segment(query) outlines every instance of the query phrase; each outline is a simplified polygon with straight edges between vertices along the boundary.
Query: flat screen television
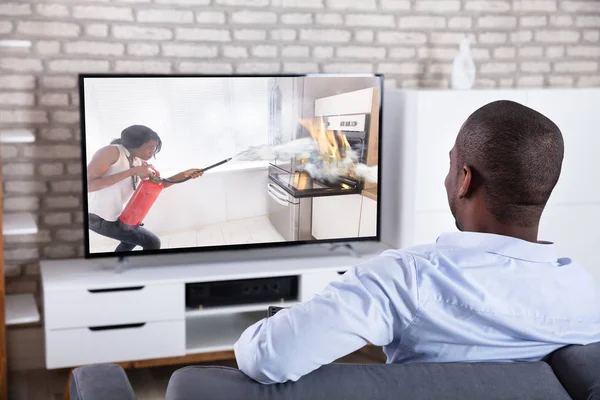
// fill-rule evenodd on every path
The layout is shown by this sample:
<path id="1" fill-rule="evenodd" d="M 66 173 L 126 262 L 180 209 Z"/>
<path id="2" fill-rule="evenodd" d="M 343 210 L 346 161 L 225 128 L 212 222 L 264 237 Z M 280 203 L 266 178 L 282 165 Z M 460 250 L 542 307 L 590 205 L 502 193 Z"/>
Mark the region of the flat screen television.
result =
<path id="1" fill-rule="evenodd" d="M 377 74 L 337 75 L 258 75 L 246 76 L 81 74 L 79 78 L 84 202 L 85 258 L 119 257 L 192 251 L 251 248 L 333 242 L 378 241 L 380 236 L 379 177 L 381 173 L 381 142 L 383 77 Z"/>

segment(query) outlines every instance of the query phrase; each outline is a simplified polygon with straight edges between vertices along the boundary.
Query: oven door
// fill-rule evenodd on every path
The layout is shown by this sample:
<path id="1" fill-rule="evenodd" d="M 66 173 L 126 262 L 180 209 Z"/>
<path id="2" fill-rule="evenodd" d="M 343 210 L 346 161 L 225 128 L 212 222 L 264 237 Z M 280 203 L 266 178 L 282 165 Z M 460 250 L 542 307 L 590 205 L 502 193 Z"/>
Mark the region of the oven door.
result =
<path id="1" fill-rule="evenodd" d="M 299 240 L 299 222 L 300 204 L 299 200 L 289 194 L 271 181 L 267 185 L 267 193 L 269 197 L 268 204 L 269 221 L 285 241 L 295 241 Z"/>

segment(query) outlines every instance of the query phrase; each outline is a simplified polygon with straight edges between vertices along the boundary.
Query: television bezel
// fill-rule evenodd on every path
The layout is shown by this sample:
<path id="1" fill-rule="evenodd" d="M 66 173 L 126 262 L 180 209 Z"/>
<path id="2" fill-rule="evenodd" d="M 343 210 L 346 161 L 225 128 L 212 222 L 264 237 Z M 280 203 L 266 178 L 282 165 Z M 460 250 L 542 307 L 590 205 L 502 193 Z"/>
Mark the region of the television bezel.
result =
<path id="1" fill-rule="evenodd" d="M 296 246 L 321 246 L 325 244 L 349 244 L 359 242 L 381 242 L 381 223 L 382 219 L 381 194 L 383 126 L 384 75 L 380 73 L 348 73 L 330 74 L 324 73 L 302 74 L 174 74 L 98 73 L 79 73 L 78 78 L 80 125 L 80 135 L 82 174 L 82 197 L 84 241 L 84 259 L 118 258 L 122 259 L 140 256 L 219 252 L 257 249 L 280 248 Z M 379 132 L 378 145 L 378 169 L 376 235 L 372 236 L 293 241 L 236 244 L 172 248 L 149 250 L 138 250 L 123 252 L 90 252 L 89 209 L 87 190 L 87 157 L 85 119 L 85 96 L 84 79 L 89 78 L 305 78 L 308 77 L 373 77 L 379 79 L 379 109 L 378 128 Z"/>

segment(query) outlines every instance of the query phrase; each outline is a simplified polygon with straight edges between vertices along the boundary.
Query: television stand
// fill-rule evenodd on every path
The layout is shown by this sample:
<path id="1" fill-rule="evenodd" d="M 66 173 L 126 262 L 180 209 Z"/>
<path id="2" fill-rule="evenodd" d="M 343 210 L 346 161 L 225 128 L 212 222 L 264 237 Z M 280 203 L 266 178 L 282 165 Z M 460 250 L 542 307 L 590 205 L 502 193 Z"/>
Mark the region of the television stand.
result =
<path id="1" fill-rule="evenodd" d="M 357 259 L 360 258 L 360 255 L 352 245 L 353 244 L 346 243 L 344 244 L 332 244 L 330 248 L 330 251 L 334 251 L 339 248 L 343 248 L 347 249 L 350 254 Z"/>

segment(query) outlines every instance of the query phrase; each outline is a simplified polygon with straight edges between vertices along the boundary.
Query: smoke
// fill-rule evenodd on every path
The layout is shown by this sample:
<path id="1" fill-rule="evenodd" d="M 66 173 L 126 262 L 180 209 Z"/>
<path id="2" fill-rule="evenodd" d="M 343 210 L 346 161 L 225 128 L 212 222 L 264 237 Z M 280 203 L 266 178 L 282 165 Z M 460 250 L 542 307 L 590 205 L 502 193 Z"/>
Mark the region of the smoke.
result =
<path id="1" fill-rule="evenodd" d="M 307 162 L 297 167 L 298 171 L 304 171 L 309 174 L 312 178 L 335 182 L 341 177 L 351 174 L 368 182 L 377 183 L 378 174 L 378 170 L 377 166 L 369 166 L 357 162 L 358 158 L 357 154 L 352 150 L 347 150 L 342 158 L 337 160 L 331 161 L 325 159 L 319 153 L 316 145 L 312 138 L 302 138 L 280 145 L 273 146 L 263 145 L 250 147 L 234 156 L 232 160 L 243 161 L 272 161 L 276 159 L 288 159 L 295 156 L 298 158 L 308 158 Z"/>

